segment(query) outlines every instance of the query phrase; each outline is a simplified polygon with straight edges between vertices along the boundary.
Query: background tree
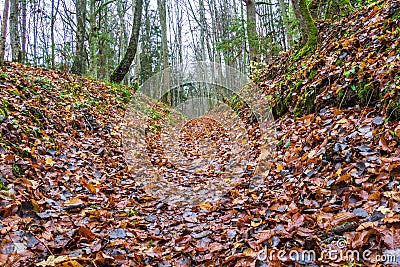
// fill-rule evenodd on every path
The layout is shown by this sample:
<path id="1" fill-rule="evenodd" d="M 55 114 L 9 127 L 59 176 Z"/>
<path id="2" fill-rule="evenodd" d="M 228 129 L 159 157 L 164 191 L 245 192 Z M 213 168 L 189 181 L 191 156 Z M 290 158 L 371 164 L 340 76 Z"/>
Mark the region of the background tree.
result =
<path id="1" fill-rule="evenodd" d="M 133 25 L 130 40 L 126 51 L 124 56 L 121 61 L 113 72 L 110 77 L 110 81 L 116 83 L 120 83 L 124 78 L 129 69 L 136 54 L 137 48 L 138 46 L 139 32 L 141 24 L 141 20 L 143 5 L 143 0 L 136 0 L 134 15 L 133 20 Z"/>
<path id="2" fill-rule="evenodd" d="M 85 46 L 86 22 L 86 18 L 87 0 L 76 0 L 76 14 L 77 21 L 76 26 L 77 24 L 76 31 L 76 50 L 74 59 L 71 71 L 76 74 L 81 75 L 85 74 L 87 69 L 86 51 Z"/>
<path id="3" fill-rule="evenodd" d="M 9 0 L 5 0 L 4 5 L 3 15 L 2 22 L 1 32 L 0 47 L 0 65 L 3 63 L 5 54 L 6 39 L 7 29 L 8 16 L 9 8 Z"/>
<path id="4" fill-rule="evenodd" d="M 311 14 L 314 19 L 322 19 L 339 18 L 347 16 L 351 11 L 352 11 L 353 7 L 350 0 L 330 0 L 326 1 L 318 0 L 310 0 L 308 6 Z"/>
<path id="5" fill-rule="evenodd" d="M 161 43 L 161 32 L 159 22 L 159 17 L 156 10 L 152 10 L 149 5 L 148 1 L 144 2 L 143 14 L 144 12 L 140 41 L 141 52 L 139 56 L 140 63 L 139 72 L 139 83 L 143 83 L 145 81 L 161 69 L 161 62 L 160 62 L 162 46 Z"/>
<path id="6" fill-rule="evenodd" d="M 247 25 L 247 33 L 249 45 L 249 48 L 250 60 L 255 61 L 259 61 L 260 57 L 258 40 L 257 27 L 256 22 L 257 24 L 256 13 L 256 5 L 254 0 L 245 0 L 246 7 Z"/>
<path id="7" fill-rule="evenodd" d="M 12 61 L 17 62 L 22 62 L 22 53 L 20 40 L 19 27 L 18 28 L 19 22 L 19 1 L 17 0 L 11 0 L 10 5 L 11 3 L 10 12 L 10 31 L 11 45 L 12 57 Z"/>
<path id="8" fill-rule="evenodd" d="M 348 14 L 351 9 L 362 6 L 365 1 L 357 0 L 268 0 L 264 1 L 250 0 L 152 0 L 143 2 L 142 18 L 136 18 L 144 24 L 135 24 L 135 0 L 75 0 L 71 1 L 53 0 L 5 0 L 5 4 L 9 2 L 13 7 L 8 21 L 2 23 L 2 30 L 9 29 L 9 35 L 3 34 L 0 48 L 3 46 L 5 60 L 19 61 L 47 68 L 54 68 L 103 79 L 116 79 L 118 73 L 114 71 L 122 67 L 122 63 L 128 65 L 126 73 L 133 75 L 124 75 L 122 82 L 129 84 L 134 80 L 142 83 L 161 69 L 167 66 L 174 67 L 185 62 L 200 61 L 208 61 L 225 64 L 247 73 L 250 61 L 270 62 L 282 52 L 288 50 L 301 39 L 302 50 L 298 55 L 306 52 L 317 42 L 317 31 L 313 19 L 318 20 L 326 18 L 337 19 Z M 312 20 L 307 14 L 307 2 L 312 15 Z M 133 52 L 131 61 L 123 58 Z M 137 32 L 138 41 L 131 33 Z M 6 17 L 4 8 L 2 21 Z M 133 42 L 134 47 L 127 48 Z"/>

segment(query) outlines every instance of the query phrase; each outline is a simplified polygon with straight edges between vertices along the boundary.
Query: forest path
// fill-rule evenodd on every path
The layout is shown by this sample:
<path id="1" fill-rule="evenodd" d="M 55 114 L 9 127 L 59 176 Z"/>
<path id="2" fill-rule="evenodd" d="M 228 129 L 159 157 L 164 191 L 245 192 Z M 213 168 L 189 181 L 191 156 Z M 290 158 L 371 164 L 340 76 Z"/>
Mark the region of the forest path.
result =
<path id="1" fill-rule="evenodd" d="M 230 113 L 216 112 L 214 116 L 186 121 L 179 127 L 159 127 L 173 122 L 173 118 L 148 121 L 147 137 L 144 141 L 145 157 L 153 160 L 156 175 L 147 180 L 155 184 L 164 177 L 179 189 L 174 191 L 172 187 L 161 187 L 160 192 L 167 196 L 188 197 L 199 184 L 210 187 L 210 195 L 185 204 L 161 199 L 143 189 L 142 162 L 135 161 L 136 165 L 127 164 L 123 125 L 126 106 L 131 99 L 127 88 L 113 86 L 88 78 L 16 64 L 7 64 L 0 76 L 1 97 L 0 118 L 0 238 L 0 266 L 254 266 L 285 266 L 289 264 L 303 264 L 302 258 L 290 259 L 286 257 L 272 262 L 262 254 L 266 249 L 271 254 L 314 251 L 317 256 L 337 249 L 362 251 L 368 249 L 379 255 L 391 249 L 397 254 L 399 213 L 400 141 L 400 127 L 398 122 L 387 121 L 375 108 L 325 108 L 316 113 L 294 119 L 288 116 L 275 122 L 277 141 L 270 154 L 274 161 L 255 188 L 250 185 L 255 178 L 247 166 L 253 160 L 251 150 L 251 133 L 257 131 L 257 127 L 248 127 Z M 215 194 L 214 184 L 225 180 L 224 173 L 236 173 L 238 178 L 233 186 L 225 187 L 221 194 Z M 143 109 L 153 115 L 154 108 L 141 101 Z M 331 266 L 334 261 L 328 258 L 316 265 Z M 337 262 L 338 267 L 346 264 L 346 259 Z M 137 127 L 144 121 L 134 119 Z M 158 112 L 167 113 L 164 106 Z"/>

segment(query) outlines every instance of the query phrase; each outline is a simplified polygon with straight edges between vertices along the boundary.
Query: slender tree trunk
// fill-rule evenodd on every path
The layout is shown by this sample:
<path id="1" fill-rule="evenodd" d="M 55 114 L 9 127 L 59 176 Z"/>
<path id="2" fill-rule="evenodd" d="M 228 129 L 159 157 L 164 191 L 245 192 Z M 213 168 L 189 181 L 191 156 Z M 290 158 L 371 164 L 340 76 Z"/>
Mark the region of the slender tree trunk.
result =
<path id="1" fill-rule="evenodd" d="M 120 83 L 124 78 L 124 77 L 129 70 L 131 64 L 136 54 L 138 43 L 139 33 L 141 22 L 142 9 L 143 5 L 143 0 L 136 0 L 136 2 L 133 21 L 133 25 L 129 43 L 127 49 L 123 58 L 117 67 L 113 72 L 110 77 L 110 81 L 116 83 Z"/>
<path id="2" fill-rule="evenodd" d="M 1 31 L 0 50 L 0 66 L 4 60 L 5 53 L 6 37 L 7 31 L 7 27 L 9 8 L 9 4 L 10 4 L 9 0 L 5 0 L 4 5 L 3 15 Z"/>
<path id="3" fill-rule="evenodd" d="M 90 30 L 88 38 L 89 49 L 89 72 L 93 77 L 97 77 L 97 68 L 100 67 L 97 63 L 98 58 L 97 47 L 98 42 L 99 30 L 100 30 L 96 24 L 96 16 L 95 11 L 96 9 L 95 4 L 96 0 L 90 0 L 89 3 L 89 16 L 88 14 L 89 20 Z"/>
<path id="4" fill-rule="evenodd" d="M 76 52 L 74 60 L 71 71 L 78 75 L 82 75 L 86 73 L 86 64 L 85 41 L 86 7 L 87 9 L 86 0 L 76 0 L 77 27 L 76 34 Z"/>
<path id="5" fill-rule="evenodd" d="M 51 41 L 51 68 L 54 69 L 55 63 L 55 39 L 54 35 L 55 19 L 55 0 L 51 0 L 51 23 L 50 27 Z"/>
<path id="6" fill-rule="evenodd" d="M 200 35 L 201 53 L 201 60 L 204 61 L 206 57 L 205 52 L 205 30 L 206 24 L 205 13 L 204 2 L 203 0 L 199 0 L 200 22 L 201 23 L 200 28 Z"/>
<path id="7" fill-rule="evenodd" d="M 163 93 L 167 93 L 163 96 L 164 98 L 163 101 L 171 105 L 172 103 L 172 98 L 171 93 L 169 90 L 169 73 L 168 69 L 169 65 L 168 58 L 168 49 L 167 34 L 166 13 L 166 4 L 165 0 L 157 0 L 159 16 L 160 17 L 161 33 L 162 48 L 163 62 L 163 66 L 164 72 L 162 84 L 163 88 Z"/>
<path id="8" fill-rule="evenodd" d="M 12 57 L 12 61 L 15 62 L 21 62 L 22 60 L 22 56 L 21 47 L 18 28 L 18 12 L 19 14 L 18 0 L 11 0 L 10 17 L 10 33 L 11 41 Z"/>
<path id="9" fill-rule="evenodd" d="M 291 33 L 290 28 L 289 17 L 287 12 L 287 8 L 286 4 L 284 0 L 278 0 L 282 16 L 285 30 L 284 34 L 286 35 L 287 44 L 288 48 L 293 45 L 293 37 Z"/>
<path id="10" fill-rule="evenodd" d="M 33 17 L 33 48 L 32 46 L 33 61 L 34 65 L 38 65 L 38 55 L 37 51 L 38 35 L 38 16 L 36 12 L 34 12 Z M 38 6 L 40 6 L 40 0 L 37 3 Z"/>
<path id="11" fill-rule="evenodd" d="M 352 8 L 350 1 L 351 0 L 328 0 L 326 4 L 325 19 L 328 19 L 336 17 L 342 17 L 346 16 L 351 12 Z"/>
<path id="12" fill-rule="evenodd" d="M 248 57 L 246 41 L 246 34 L 243 30 L 242 32 L 242 36 L 243 44 L 242 48 L 243 54 L 243 61 L 242 68 L 241 68 L 243 72 L 247 71 L 246 65 L 247 67 L 248 63 Z M 241 14 L 242 28 L 245 29 L 245 23 L 244 8 L 242 4 L 240 5 L 241 11 L 240 9 Z"/>
<path id="13" fill-rule="evenodd" d="M 162 51 L 163 59 L 163 69 L 169 68 L 168 67 L 169 63 L 168 62 L 168 48 L 167 35 L 166 16 L 165 0 L 157 0 L 158 6 L 159 15 L 160 17 L 161 33 L 162 47 L 163 47 Z"/>
<path id="14" fill-rule="evenodd" d="M 127 11 L 123 8 L 123 4 L 121 0 L 118 0 L 117 5 L 117 10 L 119 21 L 119 27 L 120 27 L 122 32 L 119 36 L 119 43 L 120 45 L 118 47 L 118 59 L 120 59 L 121 55 L 122 55 L 126 48 L 127 42 L 127 32 L 124 19 L 124 13 Z"/>
<path id="15" fill-rule="evenodd" d="M 26 45 L 27 41 L 26 40 L 27 36 L 26 32 L 27 32 L 26 24 L 27 12 L 27 1 L 25 0 L 21 0 L 22 10 L 21 8 L 22 13 L 21 20 L 21 57 L 20 62 L 22 63 L 26 61 Z"/>
<path id="16" fill-rule="evenodd" d="M 50 24 L 51 33 L 50 31 L 51 37 L 51 68 L 54 69 L 55 67 L 55 24 L 56 18 L 58 11 L 60 0 L 57 0 L 57 7 L 55 4 L 55 0 L 52 0 L 51 5 L 51 26 Z"/>
<path id="17" fill-rule="evenodd" d="M 250 60 L 252 61 L 256 61 L 256 62 L 260 60 L 259 48 L 257 31 L 256 24 L 256 10 L 255 1 L 253 0 L 247 0 L 245 1 L 246 5 L 247 27 L 247 31 L 249 46 L 249 52 Z"/>

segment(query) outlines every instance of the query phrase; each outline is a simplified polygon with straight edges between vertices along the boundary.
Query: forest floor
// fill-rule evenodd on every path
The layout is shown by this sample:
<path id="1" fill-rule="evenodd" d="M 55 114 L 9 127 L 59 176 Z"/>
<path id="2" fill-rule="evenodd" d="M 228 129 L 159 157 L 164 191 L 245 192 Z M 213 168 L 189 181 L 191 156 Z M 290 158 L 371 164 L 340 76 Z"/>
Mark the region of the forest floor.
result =
<path id="1" fill-rule="evenodd" d="M 322 44 L 312 56 L 293 62 L 287 54 L 261 71 L 253 73 L 253 78 L 277 118 L 274 122 L 275 138 L 268 171 L 263 173 L 263 185 L 251 187 L 253 176 L 251 166 L 240 172 L 234 186 L 226 190 L 215 204 L 202 200 L 188 205 L 178 202 L 174 205 L 148 193 L 148 177 L 138 176 L 146 171 L 143 166 L 129 165 L 125 157 L 124 120 L 133 95 L 129 88 L 57 71 L 53 71 L 6 62 L 0 74 L 0 266 L 383 266 L 400 265 L 400 179 L 399 70 L 400 60 L 399 1 L 381 2 L 365 8 L 339 22 L 326 22 L 320 25 Z M 166 159 L 159 146 L 164 118 L 176 115 L 167 107 L 143 98 L 143 107 L 150 115 L 146 144 L 150 164 L 156 167 L 159 176 L 188 188 L 195 187 L 196 183 L 212 184 L 227 172 L 227 162 L 239 154 L 235 136 L 225 132 L 215 118 L 205 118 L 189 121 L 176 136 L 176 143 L 184 156 L 173 164 Z M 195 159 L 211 155 L 212 159 L 206 167 Z M 250 135 L 242 150 L 252 140 Z M 250 124 L 245 131 L 254 132 Z M 180 193 L 167 191 L 168 196 Z"/>

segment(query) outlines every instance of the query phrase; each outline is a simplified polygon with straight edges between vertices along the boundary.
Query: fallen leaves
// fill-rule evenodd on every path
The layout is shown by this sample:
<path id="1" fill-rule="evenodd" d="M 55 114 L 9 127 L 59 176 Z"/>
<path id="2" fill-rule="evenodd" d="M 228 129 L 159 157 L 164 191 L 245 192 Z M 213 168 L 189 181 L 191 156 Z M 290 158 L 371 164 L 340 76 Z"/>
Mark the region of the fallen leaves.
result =
<path id="1" fill-rule="evenodd" d="M 291 250 L 302 252 L 311 249 L 319 253 L 335 246 L 339 240 L 345 240 L 350 248 L 359 249 L 369 248 L 377 255 L 387 249 L 398 250 L 400 213 L 399 179 L 400 175 L 400 127 L 398 122 L 387 120 L 392 111 L 387 104 L 398 95 L 398 43 L 397 19 L 392 19 L 386 26 L 393 29 L 381 31 L 385 21 L 380 18 L 388 12 L 388 5 L 383 5 L 382 9 L 366 9 L 356 18 L 368 26 L 358 31 L 360 24 L 349 25 L 352 34 L 329 44 L 325 54 L 305 59 L 300 75 L 302 92 L 316 87 L 318 112 L 294 119 L 288 116 L 276 121 L 275 130 L 278 140 L 276 148 L 272 151 L 257 148 L 250 133 L 257 133 L 257 127 L 249 127 L 241 132 L 235 127 L 232 135 L 222 129 L 216 118 L 191 120 L 178 135 L 181 152 L 186 158 L 167 157 L 160 147 L 157 124 L 148 129 L 149 144 L 134 143 L 149 152 L 158 171 L 172 182 L 189 187 L 204 181 L 211 183 L 226 173 L 226 162 L 250 157 L 260 153 L 263 160 L 270 161 L 271 168 L 260 177 L 251 177 L 253 164 L 233 166 L 230 170 L 239 178 L 216 203 L 200 200 L 198 205 L 170 205 L 142 191 L 143 176 L 147 170 L 139 166 L 127 166 L 122 145 L 123 124 L 126 88 L 118 89 L 98 81 L 68 74 L 13 64 L 3 67 L 0 115 L 0 179 L 6 188 L 0 188 L 0 265 L 29 266 L 222 266 L 266 266 L 267 261 L 256 260 L 260 251 L 284 251 L 285 261 L 274 258 L 268 266 L 298 265 L 305 263 L 291 261 L 287 256 Z M 349 105 L 354 96 L 352 87 L 357 80 L 371 87 L 368 97 L 375 91 L 388 100 L 379 108 Z M 263 75 L 265 90 L 289 92 L 288 85 L 299 80 L 277 83 L 283 73 L 282 65 L 277 65 L 276 82 Z M 139 99 L 145 108 L 154 103 L 153 115 L 169 113 L 150 100 Z M 334 264 L 344 266 L 347 262 L 325 260 L 311 264 L 326 266 Z M 331 105 L 341 92 L 343 103 L 340 109 Z M 311 70 L 321 65 L 320 72 L 311 79 Z M 172 195 L 179 191 L 165 192 L 165 187 L 154 184 L 163 193 Z M 258 183 L 250 190 L 248 182 L 252 179 Z M 383 32 L 387 40 L 372 37 Z M 302 101 L 294 93 L 293 104 Z M 136 124 L 154 123 L 137 119 Z M 362 43 L 371 45 L 361 49 Z M 360 40 L 354 39 L 356 31 Z M 184 159 L 179 169 L 179 159 Z"/>

